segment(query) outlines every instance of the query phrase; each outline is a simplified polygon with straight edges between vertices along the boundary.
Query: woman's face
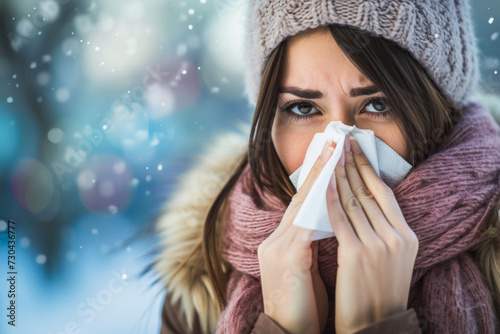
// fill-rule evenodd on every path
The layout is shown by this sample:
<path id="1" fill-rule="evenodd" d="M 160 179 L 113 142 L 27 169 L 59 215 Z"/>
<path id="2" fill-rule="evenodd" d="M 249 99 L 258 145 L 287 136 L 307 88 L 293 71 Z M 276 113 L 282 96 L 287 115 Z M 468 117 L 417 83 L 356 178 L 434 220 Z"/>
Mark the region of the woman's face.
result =
<path id="1" fill-rule="evenodd" d="M 278 106 L 272 128 L 272 138 L 278 155 L 289 175 L 302 165 L 308 147 L 315 133 L 322 132 L 331 121 L 340 121 L 344 124 L 374 131 L 375 136 L 387 144 L 406 160 L 406 146 L 402 133 L 392 118 L 383 112 L 389 109 L 385 102 L 383 93 L 369 87 L 374 85 L 354 66 L 342 52 L 328 29 L 316 30 L 290 38 L 287 47 L 284 68 L 284 75 L 280 92 Z"/>

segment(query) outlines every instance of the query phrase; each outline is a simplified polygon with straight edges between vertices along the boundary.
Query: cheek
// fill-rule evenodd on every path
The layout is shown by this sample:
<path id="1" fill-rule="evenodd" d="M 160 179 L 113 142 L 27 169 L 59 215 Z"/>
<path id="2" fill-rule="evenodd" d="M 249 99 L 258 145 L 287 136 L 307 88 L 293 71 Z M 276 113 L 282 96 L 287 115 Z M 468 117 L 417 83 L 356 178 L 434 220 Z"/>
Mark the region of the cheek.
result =
<path id="1" fill-rule="evenodd" d="M 404 137 L 402 133 L 399 129 L 395 123 L 388 128 L 381 131 L 374 131 L 375 136 L 377 137 L 389 146 L 404 159 L 407 160 L 407 152 L 406 143 Z"/>
<path id="2" fill-rule="evenodd" d="M 309 133 L 303 129 L 283 126 L 273 126 L 272 135 L 274 146 L 279 157 L 289 176 L 302 165 L 308 146 L 316 132 Z"/>
<path id="3" fill-rule="evenodd" d="M 406 143 L 402 134 L 401 135 L 398 139 L 397 145 L 393 148 L 403 159 L 408 160 L 408 154 L 407 150 Z"/>

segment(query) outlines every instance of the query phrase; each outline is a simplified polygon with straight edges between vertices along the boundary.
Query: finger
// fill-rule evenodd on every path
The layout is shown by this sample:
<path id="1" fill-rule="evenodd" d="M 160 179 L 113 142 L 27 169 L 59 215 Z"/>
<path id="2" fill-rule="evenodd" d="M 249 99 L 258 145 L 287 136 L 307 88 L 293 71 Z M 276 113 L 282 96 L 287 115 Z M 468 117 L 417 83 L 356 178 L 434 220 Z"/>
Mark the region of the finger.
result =
<path id="1" fill-rule="evenodd" d="M 378 236 L 389 235 L 387 234 L 395 232 L 393 228 L 389 223 L 383 213 L 374 197 L 364 182 L 360 175 L 351 150 L 345 154 L 345 168 L 349 185 L 353 193 L 360 203 L 365 214 L 365 215 Z M 348 144 L 350 138 L 346 138 Z M 350 146 L 347 144 L 346 148 Z"/>
<path id="2" fill-rule="evenodd" d="M 292 199 L 284 214 L 283 218 L 280 224 L 273 233 L 268 237 L 272 240 L 279 238 L 290 227 L 302 204 L 323 167 L 322 160 L 328 160 L 333 152 L 332 144 L 335 143 L 329 139 L 326 142 L 321 153 L 316 160 L 304 182 Z"/>
<path id="3" fill-rule="evenodd" d="M 346 173 L 347 166 L 343 166 L 339 163 L 336 167 L 335 170 L 338 192 L 341 204 L 344 211 L 355 231 L 360 241 L 364 244 L 372 244 L 375 240 L 379 239 L 367 218 L 360 203 L 352 191 Z M 343 154 L 345 155 L 345 144 Z M 344 139 L 347 143 L 348 138 Z M 351 159 L 350 164 L 354 163 Z"/>
<path id="4" fill-rule="evenodd" d="M 296 249 L 306 247 L 306 251 L 301 254 L 302 258 L 300 262 L 291 268 L 291 272 L 298 278 L 300 288 L 296 289 L 292 298 L 293 303 L 301 307 L 306 317 L 310 319 L 316 319 L 316 326 L 319 328 L 311 328 L 311 332 L 320 333 L 319 322 L 319 313 L 317 307 L 313 277 L 308 267 L 312 258 L 310 245 L 306 246 L 300 238 L 296 238 L 291 249 Z"/>
<path id="5" fill-rule="evenodd" d="M 343 209 L 340 200 L 336 186 L 336 173 L 334 172 L 331 177 L 326 194 L 326 199 L 328 212 L 330 223 L 338 241 L 339 245 L 356 245 L 356 244 L 360 245 L 361 243 Z"/>
<path id="6" fill-rule="evenodd" d="M 325 143 L 322 150 L 321 154 L 317 158 L 314 164 L 304 182 L 295 195 L 293 199 L 303 202 L 305 199 L 316 179 L 320 173 L 323 168 L 324 164 L 321 162 L 324 160 L 328 160 L 332 154 L 334 148 L 336 144 L 329 138 Z"/>
<path id="7" fill-rule="evenodd" d="M 401 232 L 409 229 L 403 214 L 391 188 L 379 177 L 366 157 L 356 140 L 353 140 L 351 144 L 353 153 L 353 157 L 359 173 L 363 181 L 375 199 L 384 215 L 393 228 Z"/>
<path id="8" fill-rule="evenodd" d="M 313 234 L 314 234 L 314 230 L 309 229 L 291 225 L 279 238 L 283 244 L 286 248 L 293 247 L 292 244 L 297 241 L 302 250 L 299 247 L 298 251 L 302 251 L 311 247 Z"/>
<path id="9" fill-rule="evenodd" d="M 300 208 L 300 203 L 292 201 L 287 208 L 280 223 L 276 229 L 270 234 L 267 240 L 270 242 L 272 242 L 276 240 L 282 236 L 286 231 L 288 229 L 291 227 L 291 223 L 297 214 L 297 213 Z"/>
<path id="10" fill-rule="evenodd" d="M 299 258 L 301 268 L 305 271 L 310 271 L 312 267 L 312 263 L 314 262 L 313 256 L 312 241 L 314 230 L 307 229 L 301 227 L 291 226 L 291 228 L 285 233 L 284 238 L 288 238 L 293 235 L 294 237 L 290 244 L 289 251 L 296 254 L 300 255 L 302 259 Z"/>

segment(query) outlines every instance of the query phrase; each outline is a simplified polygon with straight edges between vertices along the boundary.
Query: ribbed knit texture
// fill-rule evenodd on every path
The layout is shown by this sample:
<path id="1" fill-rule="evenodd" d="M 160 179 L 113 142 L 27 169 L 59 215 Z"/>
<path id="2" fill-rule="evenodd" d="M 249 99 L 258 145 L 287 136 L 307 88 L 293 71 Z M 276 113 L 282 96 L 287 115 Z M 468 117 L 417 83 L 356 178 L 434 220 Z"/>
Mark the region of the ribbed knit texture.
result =
<path id="1" fill-rule="evenodd" d="M 414 307 L 425 333 L 494 333 L 496 320 L 490 293 L 478 267 L 466 250 L 477 243 L 488 226 L 487 216 L 500 199 L 500 129 L 486 109 L 480 103 L 472 102 L 464 106 L 464 118 L 436 152 L 414 169 L 393 191 L 408 224 L 419 238 L 419 248 L 413 273 L 408 307 Z M 263 306 L 257 248 L 278 226 L 286 209 L 273 194 L 262 194 L 256 189 L 251 169 L 248 164 L 229 196 L 229 212 L 224 239 L 223 257 L 234 267 L 227 288 L 228 304 L 219 318 L 216 333 L 250 333 Z M 329 304 L 329 317 L 324 333 L 335 333 L 335 287 L 337 267 L 337 238 L 333 237 L 319 240 L 319 270 L 328 292 Z"/>
<path id="2" fill-rule="evenodd" d="M 349 25 L 390 40 L 409 51 L 426 70 L 435 83 L 459 105 L 463 104 L 474 90 L 479 78 L 479 71 L 477 42 L 470 14 L 470 6 L 467 0 L 286 0 L 254 0 L 246 2 L 248 6 L 245 27 L 246 87 L 249 102 L 256 104 L 262 72 L 270 54 L 283 40 L 302 31 L 324 25 L 333 24 Z"/>

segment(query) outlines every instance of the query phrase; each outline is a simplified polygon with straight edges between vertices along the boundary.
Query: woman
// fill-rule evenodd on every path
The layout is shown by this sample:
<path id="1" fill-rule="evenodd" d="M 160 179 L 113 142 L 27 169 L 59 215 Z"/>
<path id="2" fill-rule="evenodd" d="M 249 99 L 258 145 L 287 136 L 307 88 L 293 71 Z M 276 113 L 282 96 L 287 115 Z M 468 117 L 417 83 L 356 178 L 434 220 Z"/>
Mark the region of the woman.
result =
<path id="1" fill-rule="evenodd" d="M 327 1 L 307 2 L 258 0 L 249 2 L 247 25 L 248 94 L 256 110 L 246 145 L 236 133 L 225 135 L 199 159 L 199 166 L 187 173 L 178 186 L 183 190 L 171 200 L 157 226 L 165 248 L 154 264 L 168 290 L 163 309 L 162 332 L 228 333 L 394 333 L 446 332 L 496 333 L 500 298 L 499 250 L 498 211 L 500 207 L 500 129 L 483 105 L 470 99 L 478 80 L 477 53 L 467 2 L 463 1 L 431 1 L 424 7 L 416 1 Z M 332 154 L 334 143 L 327 145 L 298 193 L 288 177 L 301 165 L 312 137 L 333 120 L 370 130 L 413 166 L 404 180 L 391 190 L 376 174 L 356 142 L 346 141 L 340 164 L 336 166 L 327 194 L 329 217 L 336 236 L 311 242 L 311 231 L 290 225 L 322 165 Z"/>

